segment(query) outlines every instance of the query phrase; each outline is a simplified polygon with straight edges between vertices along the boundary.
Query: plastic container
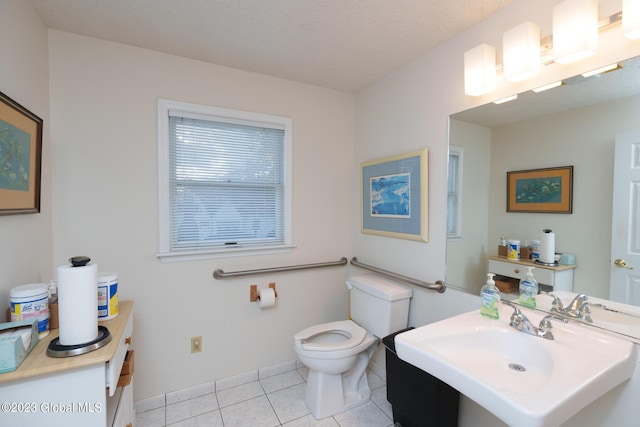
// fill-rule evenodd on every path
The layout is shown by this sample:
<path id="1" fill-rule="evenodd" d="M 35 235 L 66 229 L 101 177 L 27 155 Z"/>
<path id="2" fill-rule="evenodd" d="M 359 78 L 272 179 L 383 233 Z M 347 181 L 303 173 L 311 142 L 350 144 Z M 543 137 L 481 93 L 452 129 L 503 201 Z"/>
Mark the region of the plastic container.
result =
<path id="1" fill-rule="evenodd" d="M 520 241 L 511 239 L 507 241 L 507 258 L 510 259 L 518 260 L 520 257 Z"/>
<path id="2" fill-rule="evenodd" d="M 109 273 L 98 273 L 98 321 L 107 320 L 115 318 L 118 314 L 118 297 L 117 293 L 118 287 L 118 278 L 117 273 L 107 272 Z"/>
<path id="3" fill-rule="evenodd" d="M 537 296 L 539 287 L 537 282 L 533 275 L 532 271 L 534 267 L 527 267 L 528 270 L 524 278 L 520 280 L 519 287 L 519 303 L 527 307 L 536 308 L 536 296 Z"/>
<path id="4" fill-rule="evenodd" d="M 531 240 L 531 259 L 536 260 L 540 258 L 540 240 Z"/>
<path id="5" fill-rule="evenodd" d="M 12 322 L 29 319 L 38 321 L 38 334 L 39 338 L 45 338 L 49 333 L 49 308 L 48 304 L 49 292 L 49 285 L 45 283 L 34 283 L 15 287 L 10 290 L 10 297 L 11 319 Z"/>
<path id="6" fill-rule="evenodd" d="M 493 277 L 496 275 L 492 273 L 487 273 L 487 283 L 482 287 L 480 297 L 481 295 L 481 304 L 480 315 L 494 319 L 499 319 L 499 310 L 498 305 L 501 300 L 500 290 L 496 286 Z"/>

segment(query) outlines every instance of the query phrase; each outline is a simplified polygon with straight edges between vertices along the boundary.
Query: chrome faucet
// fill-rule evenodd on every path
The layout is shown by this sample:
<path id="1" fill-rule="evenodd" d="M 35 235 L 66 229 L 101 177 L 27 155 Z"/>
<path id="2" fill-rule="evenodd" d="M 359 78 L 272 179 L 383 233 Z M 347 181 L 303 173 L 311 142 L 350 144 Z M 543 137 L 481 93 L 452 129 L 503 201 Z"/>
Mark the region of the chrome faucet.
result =
<path id="1" fill-rule="evenodd" d="M 588 296 L 584 294 L 578 294 L 565 308 L 563 305 L 561 300 L 554 294 L 545 292 L 540 293 L 553 297 L 551 312 L 559 314 L 562 316 L 583 320 L 589 323 L 594 323 L 590 315 L 591 311 L 589 305 Z"/>
<path id="2" fill-rule="evenodd" d="M 564 322 L 567 323 L 567 319 L 556 316 L 552 314 L 545 316 L 540 322 L 538 327 L 534 326 L 531 322 L 522 312 L 518 307 L 511 303 L 503 300 L 503 303 L 512 307 L 514 311 L 511 316 L 509 325 L 519 331 L 545 339 L 554 340 L 554 337 L 551 331 L 553 327 L 550 320 L 551 318 L 555 318 Z"/>
<path id="3" fill-rule="evenodd" d="M 565 318 L 561 317 L 551 314 L 549 314 L 542 319 L 539 324 L 538 336 L 546 339 L 555 340 L 551 330 L 553 326 L 550 320 L 552 318 L 559 320 L 566 324 L 569 321 Z"/>

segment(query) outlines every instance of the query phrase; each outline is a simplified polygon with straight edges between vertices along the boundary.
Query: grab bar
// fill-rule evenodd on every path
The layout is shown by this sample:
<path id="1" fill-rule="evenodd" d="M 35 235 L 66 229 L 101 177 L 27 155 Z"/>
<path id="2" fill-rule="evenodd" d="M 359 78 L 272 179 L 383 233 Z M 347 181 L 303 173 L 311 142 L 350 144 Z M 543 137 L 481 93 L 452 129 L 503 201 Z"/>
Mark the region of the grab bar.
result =
<path id="1" fill-rule="evenodd" d="M 438 280 L 435 284 L 423 281 L 399 274 L 395 273 L 359 262 L 357 257 L 352 257 L 350 261 L 352 265 L 366 269 L 394 279 L 396 279 L 421 287 L 432 290 L 436 290 L 440 293 L 444 293 L 446 290 L 446 285 L 442 280 Z"/>
<path id="2" fill-rule="evenodd" d="M 346 257 L 342 257 L 339 261 L 329 262 L 291 266 L 279 267 L 260 269 L 231 272 L 225 272 L 221 269 L 215 269 L 212 276 L 216 279 L 221 279 L 237 277 L 270 273 L 286 272 L 307 269 L 322 268 L 346 265 L 348 261 Z"/>

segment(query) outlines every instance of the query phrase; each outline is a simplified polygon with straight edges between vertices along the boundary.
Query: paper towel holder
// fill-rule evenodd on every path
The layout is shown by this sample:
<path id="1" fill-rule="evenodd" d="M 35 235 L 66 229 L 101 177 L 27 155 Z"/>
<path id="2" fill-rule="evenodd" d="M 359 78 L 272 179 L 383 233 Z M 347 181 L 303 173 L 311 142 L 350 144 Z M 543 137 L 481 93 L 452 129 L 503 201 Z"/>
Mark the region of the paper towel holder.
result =
<path id="1" fill-rule="evenodd" d="M 258 294 L 257 285 L 251 285 L 250 288 L 250 302 L 255 302 L 259 300 L 260 298 Z M 279 296 L 278 295 L 276 289 L 276 284 L 274 283 L 269 283 L 269 288 L 273 289 L 275 297 Z"/>
<path id="2" fill-rule="evenodd" d="M 555 267 L 559 265 L 558 261 L 554 259 L 554 261 L 550 263 L 549 262 L 545 262 L 540 259 L 536 259 L 533 263 L 537 264 L 550 267 Z M 543 233 L 548 234 L 552 234 L 554 230 L 544 228 L 542 231 Z M 556 255 L 554 249 L 554 256 Z"/>
<path id="3" fill-rule="evenodd" d="M 91 260 L 89 257 L 85 256 L 74 256 L 76 257 L 72 257 L 68 260 L 72 265 L 74 267 L 79 267 L 86 266 Z"/>

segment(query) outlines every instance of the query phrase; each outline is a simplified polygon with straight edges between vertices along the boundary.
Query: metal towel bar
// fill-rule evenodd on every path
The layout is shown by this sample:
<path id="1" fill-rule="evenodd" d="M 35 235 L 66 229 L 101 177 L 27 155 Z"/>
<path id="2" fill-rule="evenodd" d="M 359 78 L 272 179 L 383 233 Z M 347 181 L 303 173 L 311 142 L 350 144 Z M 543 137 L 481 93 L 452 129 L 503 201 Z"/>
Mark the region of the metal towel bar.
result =
<path id="1" fill-rule="evenodd" d="M 212 276 L 216 279 L 221 279 L 238 277 L 271 273 L 286 272 L 307 269 L 322 268 L 346 265 L 348 261 L 346 257 L 342 257 L 339 261 L 320 263 L 291 266 L 280 267 L 260 269 L 231 272 L 225 272 L 221 269 L 215 269 Z"/>
<path id="2" fill-rule="evenodd" d="M 352 257 L 350 261 L 352 265 L 366 269 L 391 278 L 399 280 L 421 287 L 432 290 L 436 290 L 440 293 L 444 293 L 446 290 L 446 284 L 442 281 L 438 280 L 435 284 L 419 280 L 406 276 L 392 272 L 362 263 L 358 261 L 357 257 Z"/>

